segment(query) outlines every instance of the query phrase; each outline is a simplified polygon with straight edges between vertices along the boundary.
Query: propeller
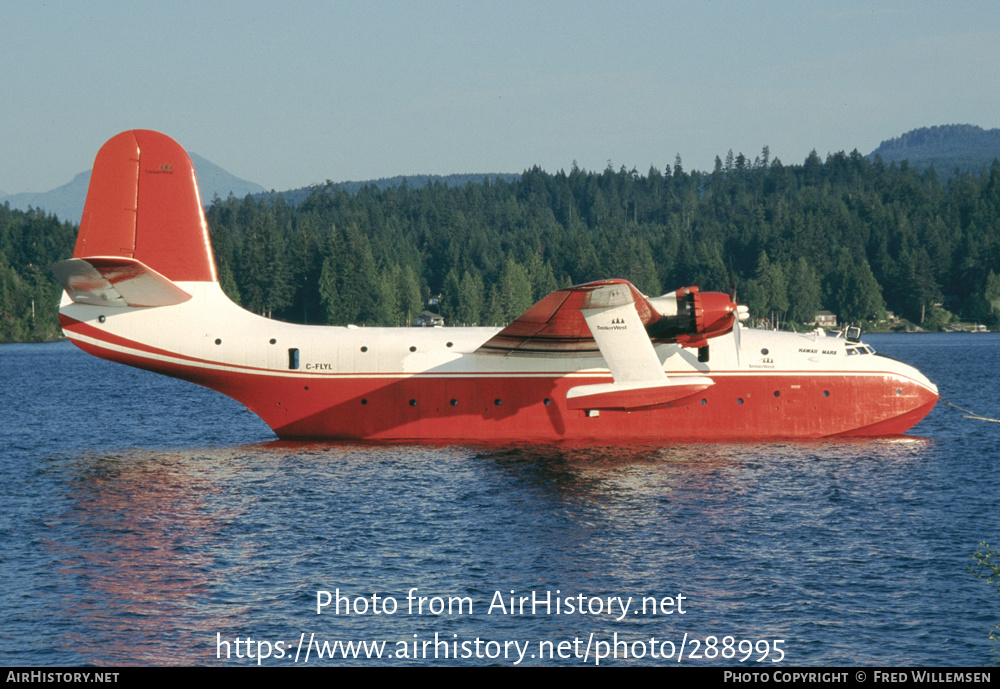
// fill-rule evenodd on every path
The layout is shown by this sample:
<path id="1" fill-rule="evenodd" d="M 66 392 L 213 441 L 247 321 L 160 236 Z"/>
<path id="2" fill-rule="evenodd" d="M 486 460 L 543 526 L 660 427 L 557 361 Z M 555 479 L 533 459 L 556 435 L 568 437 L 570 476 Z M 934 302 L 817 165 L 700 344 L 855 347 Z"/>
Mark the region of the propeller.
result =
<path id="1" fill-rule="evenodd" d="M 736 306 L 736 311 L 734 312 L 733 333 L 736 351 L 737 365 L 739 368 L 741 361 L 741 330 L 740 321 L 745 320 L 749 317 L 748 308 L 744 305 L 739 305 L 737 301 L 737 292 L 735 272 L 733 266 L 732 256 L 729 256 L 729 295 L 730 299 Z"/>
<path id="2" fill-rule="evenodd" d="M 729 278 L 729 295 L 731 300 L 736 304 L 736 298 L 737 292 L 735 274 L 733 266 L 732 256 L 730 255 L 728 276 Z"/>

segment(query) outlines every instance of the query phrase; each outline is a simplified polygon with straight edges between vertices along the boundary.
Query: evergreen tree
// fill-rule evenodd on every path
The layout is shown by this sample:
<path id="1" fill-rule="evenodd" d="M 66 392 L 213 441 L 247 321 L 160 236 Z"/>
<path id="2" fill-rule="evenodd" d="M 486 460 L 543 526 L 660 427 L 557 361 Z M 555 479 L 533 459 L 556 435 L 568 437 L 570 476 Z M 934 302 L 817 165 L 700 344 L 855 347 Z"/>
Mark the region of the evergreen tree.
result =
<path id="1" fill-rule="evenodd" d="M 526 268 L 528 279 L 532 286 L 533 296 L 533 301 L 537 301 L 552 292 L 558 289 L 558 284 L 553 273 L 551 265 L 543 259 L 541 253 L 536 251 L 529 256 Z"/>
<path id="2" fill-rule="evenodd" d="M 515 319 L 533 305 L 532 292 L 532 286 L 526 270 L 512 258 L 508 258 L 501 273 L 499 283 L 499 294 L 500 306 L 504 322 L 509 322 Z"/>
<path id="3" fill-rule="evenodd" d="M 400 304 L 405 322 L 409 326 L 420 315 L 423 309 L 424 301 L 420 284 L 416 274 L 410 265 L 404 265 L 399 272 L 399 280 L 397 288 L 400 296 Z"/>
<path id="4" fill-rule="evenodd" d="M 905 315 L 912 320 L 923 323 L 930 308 L 942 298 L 939 287 L 934 277 L 928 253 L 921 247 L 905 253 L 899 282 L 896 286 L 897 291 L 901 294 Z"/>
<path id="5" fill-rule="evenodd" d="M 841 322 L 859 324 L 866 321 L 875 321 L 884 316 L 885 305 L 881 295 L 881 290 L 866 260 L 853 258 L 847 249 L 843 248 L 840 252 L 835 269 L 828 276 L 826 300 L 832 305 Z"/>
<path id="6" fill-rule="evenodd" d="M 991 316 L 995 315 L 1000 308 L 1000 277 L 991 270 L 986 281 L 985 298 L 989 304 Z"/>
<path id="7" fill-rule="evenodd" d="M 372 301 L 372 308 L 369 319 L 372 324 L 392 326 L 400 326 L 405 324 L 405 319 L 402 309 L 399 288 L 401 271 L 397 266 L 385 267 L 380 271 L 375 279 L 376 292 Z"/>
<path id="8" fill-rule="evenodd" d="M 821 308 L 821 284 L 815 270 L 804 257 L 799 257 L 794 266 L 788 294 L 789 300 L 788 318 L 796 323 L 809 323 L 813 322 L 817 313 Z"/>
<path id="9" fill-rule="evenodd" d="M 458 324 L 473 326 L 478 325 L 482 322 L 485 308 L 484 289 L 483 281 L 478 273 L 474 275 L 465 270 L 460 285 L 460 304 L 457 316 Z"/>
<path id="10" fill-rule="evenodd" d="M 441 314 L 447 324 L 459 324 L 463 322 L 460 316 L 460 312 L 462 305 L 461 282 L 457 270 L 453 268 L 446 275 L 442 289 L 439 303 Z"/>
<path id="11" fill-rule="evenodd" d="M 505 325 L 508 321 L 501 303 L 501 297 L 495 284 L 489 288 L 489 296 L 485 313 L 483 325 L 494 326 Z"/>

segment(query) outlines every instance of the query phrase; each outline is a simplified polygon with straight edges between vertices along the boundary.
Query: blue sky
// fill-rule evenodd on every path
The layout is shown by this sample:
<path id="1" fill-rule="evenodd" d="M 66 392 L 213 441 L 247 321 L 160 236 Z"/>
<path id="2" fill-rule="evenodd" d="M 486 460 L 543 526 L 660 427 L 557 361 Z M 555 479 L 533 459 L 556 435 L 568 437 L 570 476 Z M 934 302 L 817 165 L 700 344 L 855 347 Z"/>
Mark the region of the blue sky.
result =
<path id="1" fill-rule="evenodd" d="M 785 163 L 801 163 L 810 152 L 872 151 L 881 141 L 917 127 L 955 123 L 1000 127 L 1000 3 L 994 2 L 616 2 L 356 2 L 25 2 L 5 1 L 0 31 L 0 192 L 9 193 L 50 190 L 89 168 L 102 142 L 129 127 L 157 129 L 238 176 L 280 190 L 317 183 L 425 173 L 518 172 L 535 165 L 552 172 L 578 164 L 585 169 L 666 167 L 680 153 L 685 169 L 708 169 L 730 149 L 755 157 L 765 145 Z"/>

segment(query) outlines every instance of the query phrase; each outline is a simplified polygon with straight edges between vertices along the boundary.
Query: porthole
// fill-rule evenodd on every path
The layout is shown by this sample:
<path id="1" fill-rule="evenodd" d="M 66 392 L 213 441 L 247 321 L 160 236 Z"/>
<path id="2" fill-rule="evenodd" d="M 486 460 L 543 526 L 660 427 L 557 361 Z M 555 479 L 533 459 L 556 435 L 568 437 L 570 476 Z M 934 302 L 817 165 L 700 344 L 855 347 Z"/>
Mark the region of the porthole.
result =
<path id="1" fill-rule="evenodd" d="M 365 398 L 364 397 L 361 401 L 362 406 L 363 405 L 367 405 L 368 404 L 368 400 Z"/>
<path id="2" fill-rule="evenodd" d="M 744 403 L 744 399 L 742 398 L 738 398 L 737 400 L 737 404 L 739 405 L 743 405 Z"/>
<path id="3" fill-rule="evenodd" d="M 769 354 L 769 350 L 767 348 L 763 348 L 762 350 L 761 348 L 761 354 L 766 356 L 767 355 Z"/>
<path id="4" fill-rule="evenodd" d="M 222 343 L 222 339 L 220 338 L 215 339 L 215 345 L 221 345 Z"/>
<path id="5" fill-rule="evenodd" d="M 544 401 L 545 406 L 550 406 L 551 404 L 551 399 L 549 398 L 545 398 Z"/>
<path id="6" fill-rule="evenodd" d="M 779 390 L 775 390 L 777 391 L 774 391 L 774 397 L 778 398 L 779 397 L 781 396 L 781 392 Z"/>
<path id="7" fill-rule="evenodd" d="M 103 315 L 99 315 L 98 320 L 101 323 L 105 323 L 106 321 L 106 317 Z"/>
<path id="8" fill-rule="evenodd" d="M 447 342 L 446 345 L 449 348 L 453 347 L 453 342 Z"/>
<path id="9" fill-rule="evenodd" d="M 307 391 L 309 390 L 309 386 L 304 386 L 304 390 Z"/>
<path id="10" fill-rule="evenodd" d="M 414 399 L 410 399 L 409 401 L 409 405 L 412 407 L 414 407 L 417 405 L 417 401 Z"/>
<path id="11" fill-rule="evenodd" d="M 368 351 L 368 347 L 366 346 L 362 346 L 359 350 L 363 353 Z"/>
<path id="12" fill-rule="evenodd" d="M 901 388 L 897 388 L 896 391 L 896 395 L 898 396 L 902 395 L 902 390 Z"/>
<path id="13" fill-rule="evenodd" d="M 451 399 L 450 401 L 450 405 L 454 407 L 455 406 L 457 406 L 458 402 L 458 400 L 456 399 Z"/>
<path id="14" fill-rule="evenodd" d="M 707 399 L 703 398 L 700 400 L 700 404 L 703 405 L 707 405 Z"/>
<path id="15" fill-rule="evenodd" d="M 276 344 L 276 340 L 275 338 L 271 338 L 269 341 L 270 344 L 272 345 Z"/>
<path id="16" fill-rule="evenodd" d="M 502 402 L 503 401 L 499 398 L 496 398 L 494 401 L 494 405 L 497 406 L 501 406 Z"/>
<path id="17" fill-rule="evenodd" d="M 825 397 L 829 397 L 830 395 L 830 394 L 829 390 L 824 390 L 823 392 L 823 396 Z"/>
<path id="18" fill-rule="evenodd" d="M 415 346 L 411 346 L 409 349 L 410 352 L 415 352 L 417 348 Z"/>

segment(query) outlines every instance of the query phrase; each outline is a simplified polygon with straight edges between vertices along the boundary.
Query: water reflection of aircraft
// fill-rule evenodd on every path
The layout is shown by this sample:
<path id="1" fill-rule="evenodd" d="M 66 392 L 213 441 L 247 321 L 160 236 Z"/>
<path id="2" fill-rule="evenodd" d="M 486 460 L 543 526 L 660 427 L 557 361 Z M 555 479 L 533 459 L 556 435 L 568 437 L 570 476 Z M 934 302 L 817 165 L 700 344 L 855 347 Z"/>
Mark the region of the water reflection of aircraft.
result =
<path id="1" fill-rule="evenodd" d="M 220 289 L 192 163 L 177 142 L 157 132 L 138 130 L 112 137 L 97 154 L 73 259 L 55 264 L 54 271 L 66 289 L 59 315 L 66 336 L 93 355 L 203 384 L 238 400 L 261 417 L 282 438 L 461 439 L 496 440 L 647 440 L 890 435 L 904 432 L 928 413 L 937 400 L 937 388 L 915 368 L 875 353 L 856 339 L 752 330 L 738 323 L 745 313 L 728 294 L 701 292 L 694 286 L 649 299 L 624 279 L 600 281 L 555 291 L 504 328 L 369 328 L 295 325 L 260 317 L 235 306 Z"/>

